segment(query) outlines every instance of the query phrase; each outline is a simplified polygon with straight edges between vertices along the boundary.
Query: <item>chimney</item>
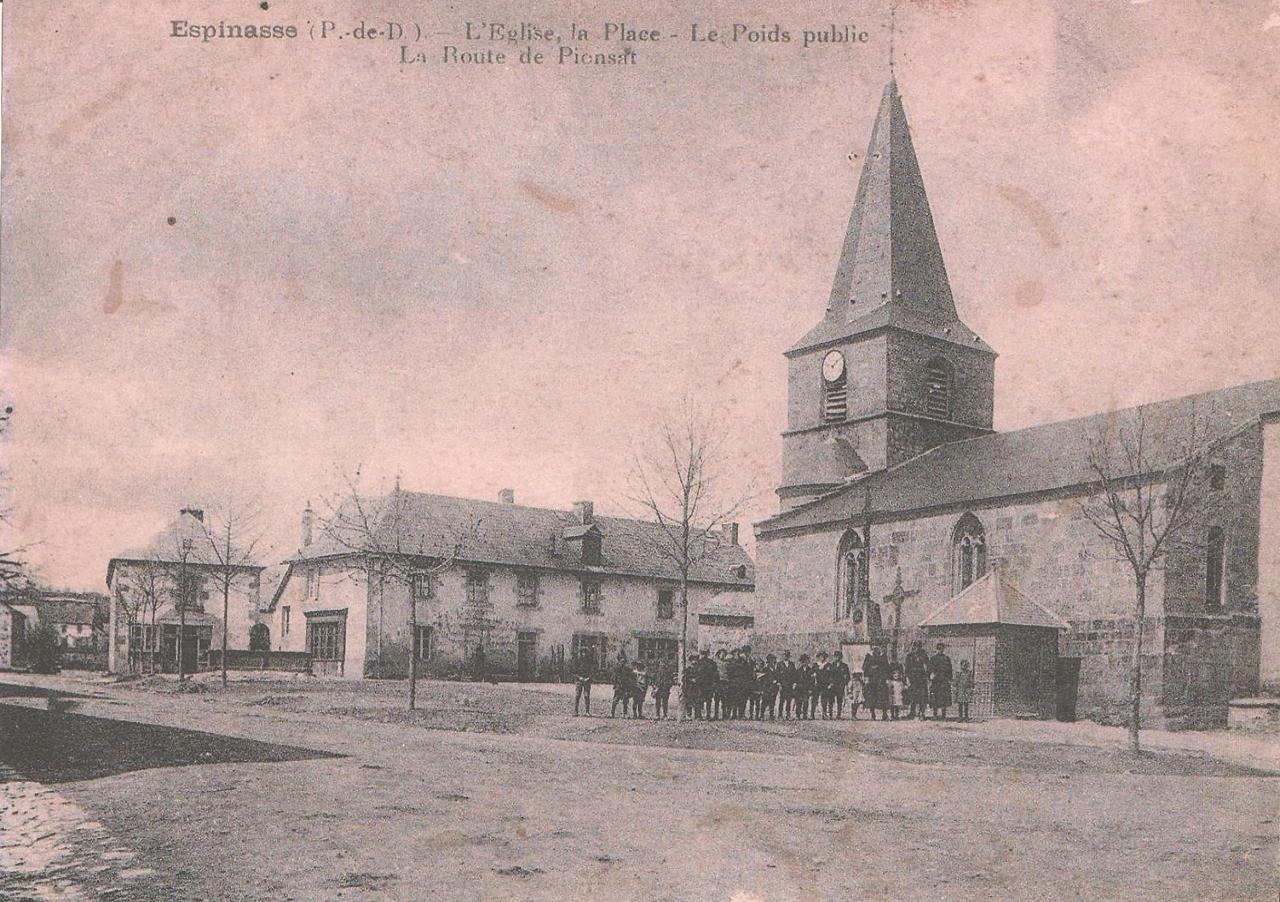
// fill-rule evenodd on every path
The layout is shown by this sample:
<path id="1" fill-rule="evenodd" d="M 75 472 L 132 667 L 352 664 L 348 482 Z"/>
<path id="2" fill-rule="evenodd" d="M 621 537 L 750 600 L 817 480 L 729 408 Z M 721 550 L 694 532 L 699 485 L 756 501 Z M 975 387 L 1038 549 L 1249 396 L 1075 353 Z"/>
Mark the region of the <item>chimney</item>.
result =
<path id="1" fill-rule="evenodd" d="M 594 522 L 593 505 L 593 501 L 579 501 L 574 503 L 573 509 L 575 518 L 580 525 L 588 525 Z"/>
<path id="2" fill-rule="evenodd" d="M 739 524 L 735 522 L 725 524 L 723 531 L 723 535 L 728 543 L 735 546 L 739 544 Z"/>
<path id="3" fill-rule="evenodd" d="M 204 513 L 202 509 L 189 507 L 180 510 L 180 515 L 189 515 L 199 522 L 203 522 Z"/>
<path id="4" fill-rule="evenodd" d="M 301 524 L 301 539 L 303 548 L 312 544 L 313 535 L 314 513 L 308 500 L 306 507 L 302 513 Z"/>
<path id="5" fill-rule="evenodd" d="M 504 504 L 515 504 L 515 497 L 514 490 L 510 488 L 505 488 L 499 491 L 499 501 Z"/>

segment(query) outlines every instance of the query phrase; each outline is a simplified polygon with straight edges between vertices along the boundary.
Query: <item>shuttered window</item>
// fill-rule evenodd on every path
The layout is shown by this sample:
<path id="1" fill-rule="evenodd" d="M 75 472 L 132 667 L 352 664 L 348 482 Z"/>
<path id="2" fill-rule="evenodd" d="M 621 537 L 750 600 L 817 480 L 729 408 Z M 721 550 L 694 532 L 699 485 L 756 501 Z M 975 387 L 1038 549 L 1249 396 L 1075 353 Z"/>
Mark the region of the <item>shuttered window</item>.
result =
<path id="1" fill-rule="evenodd" d="M 925 410 L 928 415 L 945 419 L 951 417 L 951 369 L 944 361 L 935 359 L 929 363 L 926 372 L 926 379 L 924 403 Z"/>
<path id="2" fill-rule="evenodd" d="M 840 422 L 846 420 L 848 405 L 848 387 L 847 374 L 843 373 L 833 382 L 825 382 L 823 388 L 823 421 L 828 422 Z"/>

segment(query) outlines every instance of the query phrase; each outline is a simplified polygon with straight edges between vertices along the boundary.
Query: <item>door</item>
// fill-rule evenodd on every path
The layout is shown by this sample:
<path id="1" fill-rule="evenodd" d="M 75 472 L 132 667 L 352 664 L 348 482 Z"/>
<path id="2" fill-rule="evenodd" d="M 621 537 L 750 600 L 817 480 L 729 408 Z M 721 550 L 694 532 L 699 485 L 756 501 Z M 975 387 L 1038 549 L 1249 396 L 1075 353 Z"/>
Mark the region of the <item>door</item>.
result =
<path id="1" fill-rule="evenodd" d="M 537 656 L 537 632 L 519 632 L 517 638 L 517 676 L 520 681 L 531 681 L 536 677 Z"/>
<path id="2" fill-rule="evenodd" d="M 193 673 L 198 670 L 200 651 L 198 638 L 199 634 L 195 627 L 189 626 L 182 630 L 182 651 L 181 656 L 183 673 Z"/>
<path id="3" fill-rule="evenodd" d="M 1076 717 L 1080 666 L 1081 662 L 1079 658 L 1058 658 L 1056 670 L 1056 720 L 1074 723 Z"/>

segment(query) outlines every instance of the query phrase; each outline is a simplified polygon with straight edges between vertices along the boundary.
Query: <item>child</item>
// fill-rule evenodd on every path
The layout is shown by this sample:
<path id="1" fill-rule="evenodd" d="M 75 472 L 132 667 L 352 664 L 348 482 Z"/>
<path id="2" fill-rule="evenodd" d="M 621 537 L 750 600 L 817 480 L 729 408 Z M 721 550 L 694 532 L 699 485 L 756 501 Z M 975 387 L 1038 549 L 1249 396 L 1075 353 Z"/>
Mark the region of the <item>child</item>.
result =
<path id="1" fill-rule="evenodd" d="M 858 712 L 863 702 L 864 696 L 864 682 L 862 672 L 853 672 L 848 687 L 848 693 L 847 697 L 851 718 L 855 720 L 857 719 Z"/>
<path id="2" fill-rule="evenodd" d="M 899 668 L 894 668 L 889 683 L 890 707 L 892 719 L 896 721 L 899 717 L 901 708 L 904 704 L 904 696 L 907 690 L 907 686 Z"/>
<path id="3" fill-rule="evenodd" d="M 970 715 L 970 707 L 974 693 L 974 677 L 968 660 L 961 660 L 955 682 L 955 700 L 958 706 L 960 720 L 968 722 Z"/>

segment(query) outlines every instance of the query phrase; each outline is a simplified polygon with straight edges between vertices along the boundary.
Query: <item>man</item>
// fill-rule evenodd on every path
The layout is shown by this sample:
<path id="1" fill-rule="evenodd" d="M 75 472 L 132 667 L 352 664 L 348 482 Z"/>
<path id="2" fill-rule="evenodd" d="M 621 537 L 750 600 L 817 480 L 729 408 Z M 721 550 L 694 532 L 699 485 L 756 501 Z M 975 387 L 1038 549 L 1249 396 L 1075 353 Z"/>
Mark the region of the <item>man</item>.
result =
<path id="1" fill-rule="evenodd" d="M 776 706 L 779 688 L 778 668 L 776 658 L 773 654 L 767 654 L 763 667 L 757 674 L 757 684 L 760 690 L 761 699 L 758 719 L 763 720 L 766 710 L 771 721 L 776 719 Z"/>
<path id="2" fill-rule="evenodd" d="M 574 663 L 573 673 L 575 681 L 574 717 L 579 716 L 580 703 L 585 704 L 585 716 L 590 716 L 590 708 L 591 688 L 596 670 L 596 664 L 594 652 L 586 649 L 581 649 Z"/>
<path id="3" fill-rule="evenodd" d="M 686 718 L 702 720 L 701 674 L 701 664 L 697 653 L 691 653 L 688 657 L 684 671 L 681 698 Z"/>
<path id="4" fill-rule="evenodd" d="M 952 660 L 945 653 L 945 645 L 939 642 L 934 656 L 930 659 L 929 666 L 930 694 L 929 702 L 934 718 L 945 720 L 947 710 L 951 704 L 951 682 L 953 678 Z"/>
<path id="5" fill-rule="evenodd" d="M 614 717 L 620 702 L 622 706 L 624 718 L 628 716 L 630 709 L 630 703 L 634 688 L 633 681 L 633 672 L 627 661 L 625 651 L 620 651 L 613 670 L 613 696 L 610 717 Z"/>
<path id="6" fill-rule="evenodd" d="M 905 662 L 905 671 L 910 695 L 908 715 L 908 719 L 915 717 L 925 720 L 928 697 L 928 684 L 929 658 L 925 651 L 923 642 L 918 640 L 913 643 Z"/>
<path id="7" fill-rule="evenodd" d="M 713 719 L 726 719 L 730 712 L 729 701 L 729 656 L 725 649 L 721 648 L 716 651 L 714 662 L 716 670 L 715 687 L 713 699 L 714 707 Z"/>
<path id="8" fill-rule="evenodd" d="M 837 718 L 842 720 L 844 710 L 846 689 L 851 679 L 851 672 L 848 664 L 843 661 L 842 652 L 836 651 L 834 655 L 834 661 L 832 665 L 832 686 L 837 709 Z"/>
<path id="9" fill-rule="evenodd" d="M 796 670 L 794 696 L 798 719 L 812 719 L 810 706 L 815 685 L 815 669 L 811 667 L 807 654 L 801 654 Z"/>
<path id="10" fill-rule="evenodd" d="M 653 681 L 655 709 L 654 714 L 655 718 L 664 720 L 668 718 L 669 695 L 675 681 L 674 666 L 664 661 L 657 665 L 657 672 Z"/>
<path id="11" fill-rule="evenodd" d="M 778 687 L 780 711 L 780 716 L 789 720 L 793 714 L 793 704 L 795 684 L 795 665 L 791 658 L 791 650 L 783 650 L 781 661 L 778 666 L 776 676 Z"/>
<path id="12" fill-rule="evenodd" d="M 822 719 L 831 719 L 833 713 L 834 701 L 832 682 L 833 672 L 829 662 L 827 653 L 823 651 L 818 653 L 814 676 L 815 688 L 814 698 L 821 706 L 821 713 Z"/>

